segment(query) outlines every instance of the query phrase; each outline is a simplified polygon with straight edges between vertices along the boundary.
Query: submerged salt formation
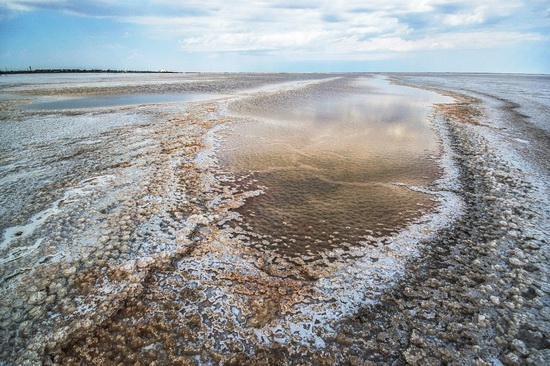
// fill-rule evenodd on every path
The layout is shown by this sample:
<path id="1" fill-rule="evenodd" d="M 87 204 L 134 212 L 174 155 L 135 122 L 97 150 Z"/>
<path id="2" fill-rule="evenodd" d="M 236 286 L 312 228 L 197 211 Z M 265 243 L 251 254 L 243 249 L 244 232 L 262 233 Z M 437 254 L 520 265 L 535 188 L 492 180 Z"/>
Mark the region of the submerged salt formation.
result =
<path id="1" fill-rule="evenodd" d="M 379 78 L 341 77 L 296 90 L 285 90 L 242 99 L 229 105 L 232 111 L 255 119 L 234 127 L 223 146 L 222 165 L 238 174 L 246 175 L 246 183 L 265 188 L 263 194 L 248 200 L 246 205 L 237 210 L 242 215 L 234 225 L 244 226 L 255 246 L 292 256 L 298 252 L 302 259 L 310 260 L 327 250 L 359 245 L 364 246 L 369 240 L 398 233 L 409 222 L 435 206 L 431 196 L 410 188 L 431 184 L 441 174 L 436 159 L 439 154 L 438 143 L 428 117 L 430 103 L 445 101 L 436 94 L 414 89 L 390 85 Z"/>
<path id="2" fill-rule="evenodd" d="M 480 125 L 486 122 L 476 102 L 454 94 L 459 103 L 431 107 L 432 100 L 412 109 L 419 111 L 423 130 L 420 150 L 398 149 L 416 168 L 382 159 L 392 170 L 373 174 L 377 179 L 366 179 L 377 165 L 364 163 L 375 157 L 370 150 L 348 150 L 358 144 L 345 129 L 325 125 L 325 133 L 341 132 L 339 141 L 308 135 L 310 121 L 335 119 L 338 115 L 295 109 L 296 104 L 310 106 L 327 97 L 380 93 L 385 87 L 405 94 L 410 88 L 384 85 L 383 81 L 356 75 L 206 75 L 110 77 L 83 76 L 72 80 L 3 84 L 1 92 L 18 94 L 25 99 L 3 98 L 0 119 L 2 142 L 0 189 L 2 242 L 0 254 L 3 297 L 0 301 L 1 359 L 5 364 L 297 364 L 360 364 L 362 359 L 385 364 L 400 360 L 419 363 L 464 359 L 469 363 L 499 360 L 543 364 L 545 340 L 536 334 L 538 328 L 526 329 L 520 319 L 515 333 L 500 334 L 503 320 L 539 314 L 539 310 L 522 311 L 521 303 L 539 309 L 544 293 L 537 276 L 548 272 L 532 262 L 532 247 L 544 250 L 544 236 L 534 224 L 527 230 L 517 225 L 543 222 L 534 201 L 536 184 L 521 177 L 521 167 L 510 168 L 472 126 L 462 125 L 466 116 Z M 49 96 L 53 98 L 177 92 L 224 93 L 209 100 L 59 111 L 24 111 L 18 106 Z M 385 210 L 379 230 L 360 220 L 368 211 L 348 212 L 360 186 L 384 188 L 387 199 L 404 196 L 413 206 Z M 291 205 L 309 191 L 324 194 L 327 187 L 347 187 L 349 193 L 326 200 L 347 211 L 327 211 L 332 226 L 328 238 L 304 216 L 320 207 Z M 468 245 L 513 254 L 506 263 L 491 256 L 472 259 Z M 481 348 L 448 334 L 465 319 L 472 322 L 462 327 Z M 298 234 L 265 216 L 290 215 Z M 459 304 L 457 297 L 472 296 L 479 310 Z M 292 149 L 279 149 L 284 138 L 298 138 Z M 494 220 L 506 220 L 507 231 L 492 227 Z M 414 134 L 418 127 L 402 130 L 393 126 L 394 133 Z M 519 189 L 526 204 L 513 203 Z M 277 141 L 278 149 L 264 142 L 271 136 Z M 502 290 L 495 273 L 504 273 Z M 482 283 L 486 287 L 472 290 L 467 287 Z M 289 205 L 275 207 L 281 198 Z M 389 119 L 406 118 L 401 112 Z M 412 101 L 412 93 L 399 102 Z M 500 291 L 511 291 L 509 300 Z M 365 130 L 369 124 L 348 131 Z M 282 191 L 289 185 L 296 193 Z M 295 178 L 301 171 L 307 179 Z M 532 216 L 523 211 L 528 204 Z"/>

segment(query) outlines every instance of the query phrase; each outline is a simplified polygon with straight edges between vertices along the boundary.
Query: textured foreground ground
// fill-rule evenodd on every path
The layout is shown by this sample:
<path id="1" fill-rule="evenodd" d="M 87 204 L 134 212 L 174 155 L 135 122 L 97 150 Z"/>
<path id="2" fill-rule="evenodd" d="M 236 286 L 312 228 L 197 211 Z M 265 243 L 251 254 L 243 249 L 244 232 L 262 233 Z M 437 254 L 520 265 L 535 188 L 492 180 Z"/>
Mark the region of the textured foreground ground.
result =
<path id="1" fill-rule="evenodd" d="M 269 99 L 311 85 L 330 85 L 346 75 L 277 75 L 199 75 L 176 81 L 172 79 L 95 79 L 79 84 L 2 83 L 2 93 L 17 92 L 22 99 L 49 96 L 80 97 L 133 92 L 150 93 L 198 92 L 223 94 L 221 98 L 177 104 L 147 105 L 75 111 L 22 111 L 14 107 L 25 100 L 0 100 L 0 228 L 4 233 L 0 247 L 1 298 L 0 303 L 0 364 L 114 365 L 121 364 L 350 365 L 374 364 L 543 365 L 550 363 L 549 234 L 549 79 L 473 75 L 397 75 L 394 82 L 430 88 L 455 98 L 456 103 L 436 106 L 430 118 L 442 145 L 439 163 L 444 173 L 441 180 L 422 189 L 435 197 L 440 209 L 424 215 L 400 232 L 379 240 L 371 248 L 331 252 L 312 262 L 275 255 L 250 246 L 250 236 L 239 227 L 223 225 L 236 218 L 234 210 L 261 192 L 252 180 L 222 171 L 218 165 L 219 145 L 234 126 L 248 119 L 230 114 L 227 106 L 252 94 Z"/>

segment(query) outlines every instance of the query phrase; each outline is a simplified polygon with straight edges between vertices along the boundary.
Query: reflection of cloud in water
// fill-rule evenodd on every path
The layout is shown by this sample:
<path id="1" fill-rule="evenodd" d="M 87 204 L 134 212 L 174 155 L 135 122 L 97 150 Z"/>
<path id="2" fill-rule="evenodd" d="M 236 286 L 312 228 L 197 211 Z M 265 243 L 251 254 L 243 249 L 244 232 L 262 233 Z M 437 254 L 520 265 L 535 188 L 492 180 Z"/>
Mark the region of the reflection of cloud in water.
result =
<path id="1" fill-rule="evenodd" d="M 292 252 L 317 251 L 328 248 L 340 247 L 343 242 L 357 244 L 363 241 L 366 231 L 385 235 L 399 229 L 434 205 L 429 196 L 391 185 L 397 182 L 415 185 L 425 185 L 437 178 L 441 171 L 431 157 L 439 153 L 439 145 L 428 121 L 429 105 L 442 99 L 426 91 L 391 85 L 382 79 L 373 79 L 367 83 L 354 83 L 354 79 L 343 78 L 333 81 L 305 88 L 298 92 L 294 90 L 245 99 L 234 104 L 233 108 L 241 114 L 264 118 L 237 126 L 226 144 L 228 153 L 221 158 L 231 170 L 244 173 L 253 172 L 258 185 L 266 187 L 266 194 L 252 199 L 239 211 L 253 234 L 265 235 L 278 244 L 271 244 L 277 251 Z M 346 232 L 342 227 L 354 227 Z"/>
<path id="2" fill-rule="evenodd" d="M 398 139 L 404 137 L 406 132 L 404 128 L 401 126 L 392 126 L 387 129 L 387 134 Z"/>

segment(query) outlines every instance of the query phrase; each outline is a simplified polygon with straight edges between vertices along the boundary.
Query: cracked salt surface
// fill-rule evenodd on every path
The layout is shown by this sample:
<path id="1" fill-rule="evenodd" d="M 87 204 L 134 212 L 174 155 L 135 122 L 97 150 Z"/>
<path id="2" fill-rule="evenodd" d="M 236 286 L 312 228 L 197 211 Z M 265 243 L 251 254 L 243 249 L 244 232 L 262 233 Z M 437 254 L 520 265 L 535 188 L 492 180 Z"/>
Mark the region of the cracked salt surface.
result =
<path id="1" fill-rule="evenodd" d="M 434 148 L 422 153 L 426 161 L 437 166 L 439 173 L 409 179 L 389 179 L 382 187 L 413 192 L 433 200 L 433 209 L 416 210 L 418 214 L 388 235 L 376 234 L 377 228 L 370 228 L 355 245 L 339 245 L 316 251 L 305 261 L 301 255 L 282 254 L 268 248 L 256 247 L 253 242 L 272 239 L 245 226 L 249 218 L 239 213 L 254 200 L 270 194 L 270 187 L 245 169 L 234 173 L 225 163 L 226 146 L 240 127 L 267 120 L 254 115 L 229 114 L 235 104 L 248 103 L 251 98 L 274 103 L 290 99 L 307 95 L 322 96 L 324 88 L 341 90 L 344 79 L 357 80 L 357 76 L 259 75 L 260 84 L 240 75 L 216 79 L 227 89 L 228 82 L 237 84 L 230 97 L 172 105 L 78 112 L 74 117 L 57 112 L 17 111 L 21 123 L 32 127 L 35 121 L 73 122 L 76 138 L 62 147 L 68 153 L 55 169 L 70 166 L 78 178 L 65 183 L 50 171 L 36 171 L 36 179 L 47 177 L 59 188 L 44 187 L 51 200 L 41 200 L 40 212 L 57 207 L 63 198 L 72 201 L 16 242 L 5 244 L 3 260 L 14 254 L 18 244 L 29 258 L 17 256 L 1 274 L 4 298 L 0 300 L 0 320 L 2 324 L 2 358 L 16 362 L 91 363 L 183 363 L 214 364 L 226 362 L 253 361 L 253 357 L 281 349 L 288 359 L 298 360 L 301 354 L 347 357 L 362 347 L 357 344 L 350 348 L 341 336 L 344 319 L 381 302 L 380 298 L 403 281 L 409 263 L 431 249 L 425 245 L 462 215 L 463 203 L 457 194 L 459 174 L 447 119 L 422 102 L 424 129 L 436 132 Z M 23 185 L 10 186 L 10 176 L 18 171 L 9 170 L 1 184 L 9 186 L 13 195 L 24 195 Z M 26 136 L 18 130 L 13 143 L 24 140 L 30 143 L 41 143 L 40 135 Z M 51 130 L 41 140 L 60 141 L 71 134 L 61 134 Z M 272 115 L 267 119 L 280 128 L 290 124 Z M 393 126 L 386 131 L 394 137 L 408 131 Z M 79 146 L 94 147 L 83 152 L 71 151 L 73 141 Z M 371 80 L 362 78 L 352 89 L 368 85 Z M 343 179 L 325 179 L 332 184 L 351 183 Z M 364 189 L 370 185 L 354 180 L 352 186 Z M 338 151 L 328 156 L 339 159 L 346 155 Z M 355 225 L 343 225 L 338 231 L 344 233 Z M 37 166 L 36 157 L 21 155 Z M 45 88 L 29 86 L 34 94 Z M 86 124 L 98 126 L 86 133 Z M 85 96 L 91 91 L 85 88 L 78 92 Z M 313 166 L 310 161 L 297 167 Z M 51 159 L 50 150 L 42 154 Z M 322 133 L 318 141 L 327 141 Z M 8 228 L 23 225 L 3 225 Z"/>
<path id="2" fill-rule="evenodd" d="M 65 191 L 62 198 L 52 203 L 51 207 L 35 214 L 29 218 L 29 223 L 25 225 L 19 225 L 5 229 L 4 234 L 4 239 L 0 245 L 0 251 L 18 239 L 23 239 L 31 234 L 47 220 L 52 216 L 59 214 L 63 210 L 59 208 L 61 204 L 65 204 L 79 200 L 80 197 L 91 193 L 96 186 L 105 186 L 115 177 L 111 175 L 106 175 L 87 179 L 83 181 L 84 185 Z M 11 258 L 10 260 L 16 259 L 24 255 L 21 251 L 23 248 L 17 248 L 19 255 L 17 258 Z M 35 250 L 39 245 L 38 240 L 36 244 L 28 249 Z M 9 260 L 2 259 L 5 262 Z M 12 256 L 8 255 L 8 259 Z"/>

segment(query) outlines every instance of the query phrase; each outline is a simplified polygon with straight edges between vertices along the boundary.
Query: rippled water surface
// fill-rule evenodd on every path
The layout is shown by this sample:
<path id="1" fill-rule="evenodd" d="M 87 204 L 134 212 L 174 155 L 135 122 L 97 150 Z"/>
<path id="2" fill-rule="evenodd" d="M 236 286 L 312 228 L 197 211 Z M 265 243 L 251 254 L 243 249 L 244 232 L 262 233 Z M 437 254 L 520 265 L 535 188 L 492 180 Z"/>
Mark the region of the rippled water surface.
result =
<path id="1" fill-rule="evenodd" d="M 386 79 L 346 77 L 298 90 L 268 94 L 243 100 L 233 105 L 233 112 L 254 118 L 250 122 L 237 126 L 227 139 L 226 146 L 228 152 L 222 159 L 227 168 L 240 174 L 253 173 L 247 181 L 264 189 L 265 193 L 250 200 L 238 210 L 244 221 L 235 223 L 249 233 L 254 244 L 271 248 L 284 254 L 316 255 L 321 250 L 348 246 L 393 233 L 424 211 L 435 206 L 429 195 L 413 191 L 405 185 L 419 186 L 428 184 L 438 177 L 440 171 L 433 158 L 438 154 L 438 143 L 429 122 L 430 105 L 448 100 L 434 93 L 390 84 Z"/>

